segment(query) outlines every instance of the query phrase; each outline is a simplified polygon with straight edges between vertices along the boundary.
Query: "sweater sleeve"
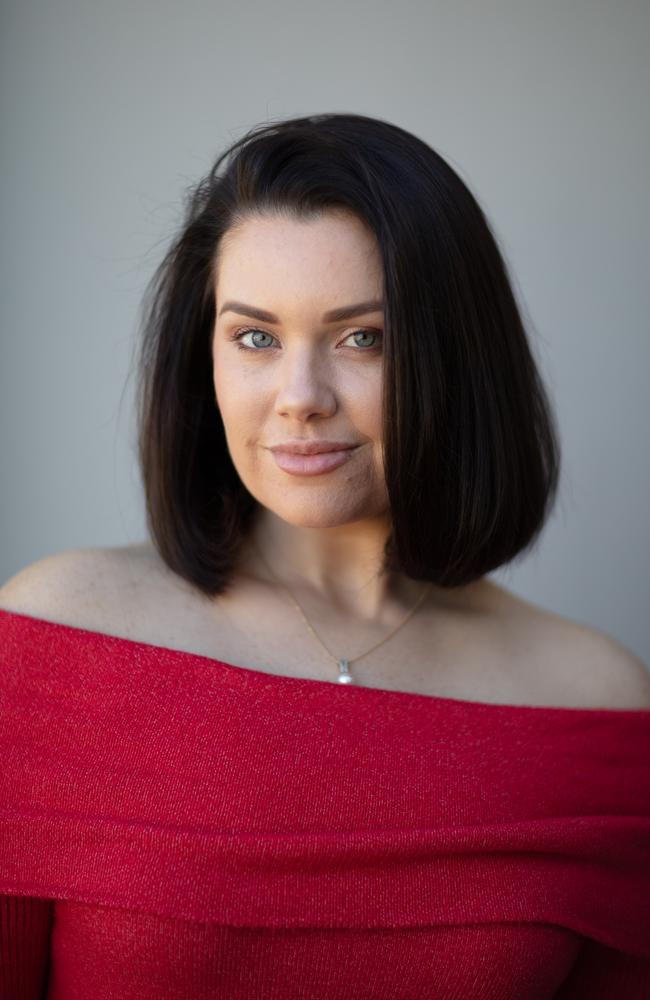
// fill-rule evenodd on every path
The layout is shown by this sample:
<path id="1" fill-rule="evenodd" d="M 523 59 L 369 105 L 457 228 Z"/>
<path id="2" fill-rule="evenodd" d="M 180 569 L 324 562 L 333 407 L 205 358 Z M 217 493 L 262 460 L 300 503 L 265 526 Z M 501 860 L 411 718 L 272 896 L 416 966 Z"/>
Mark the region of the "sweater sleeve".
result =
<path id="1" fill-rule="evenodd" d="M 49 949 L 54 907 L 54 900 L 10 895 L 0 895 L 0 996 L 5 1000 L 41 1000 L 46 996 L 49 965 Z"/>
<path id="2" fill-rule="evenodd" d="M 606 946 L 592 939 L 587 938 L 569 975 L 555 995 L 557 1000 L 612 1000 L 612 998 L 625 998 L 625 1000 L 646 1000 L 650 995 L 650 957 L 637 957 Z"/>

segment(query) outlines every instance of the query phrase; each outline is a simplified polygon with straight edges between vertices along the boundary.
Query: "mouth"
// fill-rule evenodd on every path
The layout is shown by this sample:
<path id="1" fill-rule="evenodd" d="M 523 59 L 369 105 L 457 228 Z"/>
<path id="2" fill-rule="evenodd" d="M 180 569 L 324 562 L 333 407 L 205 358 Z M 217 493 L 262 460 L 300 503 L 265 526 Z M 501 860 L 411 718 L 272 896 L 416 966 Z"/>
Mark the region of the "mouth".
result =
<path id="1" fill-rule="evenodd" d="M 271 452 L 276 463 L 279 468 L 291 475 L 304 476 L 312 476 L 324 474 L 333 471 L 351 460 L 356 451 L 358 446 L 355 447 L 316 453 L 311 455 L 286 452 L 276 449 Z"/>

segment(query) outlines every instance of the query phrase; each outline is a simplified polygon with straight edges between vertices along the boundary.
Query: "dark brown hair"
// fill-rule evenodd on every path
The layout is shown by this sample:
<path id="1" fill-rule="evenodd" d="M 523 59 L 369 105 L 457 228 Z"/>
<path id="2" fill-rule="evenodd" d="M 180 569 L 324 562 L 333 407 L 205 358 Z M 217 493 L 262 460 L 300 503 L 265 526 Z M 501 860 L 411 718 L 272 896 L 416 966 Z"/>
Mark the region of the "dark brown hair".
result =
<path id="1" fill-rule="evenodd" d="M 553 413 L 532 354 L 501 253 L 478 202 L 447 162 L 421 139 L 391 123 L 356 114 L 321 114 L 259 124 L 222 153 L 208 174 L 189 190 L 183 227 L 153 276 L 144 299 L 138 371 L 138 448 L 150 535 L 166 565 L 209 597 L 226 591 L 238 551 L 259 506 L 239 478 L 229 454 L 213 388 L 211 342 L 215 318 L 214 267 L 223 234 L 249 214 L 279 212 L 304 219 L 335 207 L 353 211 L 375 234 L 383 260 L 384 296 L 383 443 L 391 528 L 385 551 L 387 568 L 446 587 L 463 586 L 521 555 L 538 537 L 556 498 L 561 453 Z"/>

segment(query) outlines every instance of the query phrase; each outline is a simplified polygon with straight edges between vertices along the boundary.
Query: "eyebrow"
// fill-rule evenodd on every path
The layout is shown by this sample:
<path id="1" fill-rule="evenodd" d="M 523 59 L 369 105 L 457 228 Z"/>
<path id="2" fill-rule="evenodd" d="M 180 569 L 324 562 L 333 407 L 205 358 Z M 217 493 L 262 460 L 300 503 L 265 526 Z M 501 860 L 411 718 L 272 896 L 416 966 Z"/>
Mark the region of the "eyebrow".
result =
<path id="1" fill-rule="evenodd" d="M 325 313 L 322 318 L 322 322 L 334 322 L 374 312 L 383 311 L 383 303 L 379 301 L 368 301 L 331 310 Z M 280 320 L 274 314 L 247 304 L 235 301 L 226 301 L 218 313 L 219 316 L 228 311 L 247 316 L 272 324 L 279 324 Z"/>

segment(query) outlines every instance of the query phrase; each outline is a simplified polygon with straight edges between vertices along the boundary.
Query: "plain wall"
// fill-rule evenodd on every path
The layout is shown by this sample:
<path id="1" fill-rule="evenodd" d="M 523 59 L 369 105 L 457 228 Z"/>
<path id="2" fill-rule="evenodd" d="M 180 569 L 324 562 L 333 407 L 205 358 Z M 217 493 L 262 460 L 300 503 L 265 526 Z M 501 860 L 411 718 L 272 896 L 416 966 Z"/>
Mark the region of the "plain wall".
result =
<path id="1" fill-rule="evenodd" d="M 9 0 L 2 9 L 0 67 L 2 114 L 2 245 L 0 419 L 1 517 L 0 580 L 31 562 L 62 549 L 126 544 L 145 538 L 143 503 L 135 453 L 132 359 L 139 304 L 146 284 L 180 221 L 185 189 L 207 171 L 222 148 L 261 120 L 327 111 L 349 111 L 381 117 L 418 134 L 449 161 L 481 202 L 503 251 L 560 424 L 563 464 L 559 502 L 535 550 L 522 562 L 491 575 L 528 599 L 609 633 L 650 663 L 647 412 L 650 206 L 646 191 L 650 168 L 650 5 L 639 0 L 598 0 L 395 2 L 181 2 Z"/>

